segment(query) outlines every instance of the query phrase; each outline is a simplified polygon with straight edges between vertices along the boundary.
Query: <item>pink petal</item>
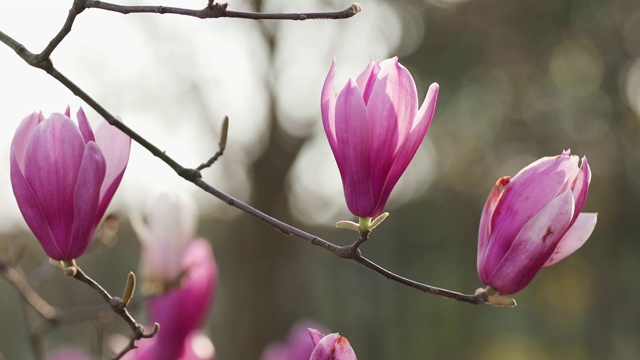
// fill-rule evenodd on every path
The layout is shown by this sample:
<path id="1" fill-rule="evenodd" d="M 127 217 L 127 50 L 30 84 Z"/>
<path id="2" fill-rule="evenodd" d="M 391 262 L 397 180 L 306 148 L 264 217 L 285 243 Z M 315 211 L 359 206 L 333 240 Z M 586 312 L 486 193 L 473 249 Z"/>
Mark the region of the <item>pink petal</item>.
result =
<path id="1" fill-rule="evenodd" d="M 399 135 L 398 146 L 404 143 L 406 137 L 422 118 L 416 116 L 418 109 L 418 96 L 415 83 L 409 71 L 399 63 L 397 57 L 385 60 L 381 64 L 381 70 L 378 76 L 378 83 L 389 75 L 389 79 L 385 85 L 385 91 L 396 109 Z M 433 110 L 435 112 L 435 105 Z"/>
<path id="2" fill-rule="evenodd" d="M 115 127 L 110 125 L 105 120 L 97 129 L 95 133 L 96 142 L 103 154 L 106 162 L 106 174 L 100 190 L 100 201 L 95 220 L 96 224 L 100 221 L 121 181 L 129 159 L 131 144 L 131 138 Z"/>
<path id="3" fill-rule="evenodd" d="M 526 167 L 515 176 L 504 189 L 501 199 L 494 212 L 491 225 L 492 231 L 492 249 L 488 251 L 484 261 L 486 267 L 493 269 L 502 259 L 513 241 L 524 225 L 536 215 L 556 197 L 561 189 L 567 189 L 567 182 L 570 178 L 574 178 L 578 170 L 577 164 L 579 160 L 577 156 L 560 155 L 552 157 L 544 157 Z"/>
<path id="4" fill-rule="evenodd" d="M 35 112 L 24 118 L 20 123 L 14 135 L 11 146 L 11 156 L 16 158 L 16 163 L 23 172 L 24 170 L 24 157 L 28 140 L 36 126 L 45 119 L 44 118 L 41 112 L 37 113 Z"/>
<path id="5" fill-rule="evenodd" d="M 383 62 L 382 68 L 374 85 L 370 101 L 367 106 L 371 127 L 371 152 L 377 155 L 372 159 L 372 170 L 371 175 L 374 198 L 379 198 L 386 181 L 390 169 L 394 162 L 399 148 L 412 127 L 417 109 L 417 91 L 413 79 L 408 71 L 397 62 L 397 57 Z"/>
<path id="6" fill-rule="evenodd" d="M 207 240 L 197 239 L 191 242 L 184 255 L 183 266 L 186 276 L 183 280 L 180 288 L 172 289 L 157 297 L 152 298 L 149 302 L 149 321 L 162 324 L 162 330 L 154 337 L 158 341 L 152 350 L 156 357 L 151 358 L 163 358 L 172 359 L 177 358 L 183 348 L 184 341 L 191 332 L 201 326 L 205 320 L 208 312 L 213 303 L 217 282 L 218 272 L 211 248 Z"/>
<path id="7" fill-rule="evenodd" d="M 416 120 L 413 127 L 407 137 L 398 150 L 394 163 L 389 171 L 381 194 L 375 210 L 372 216 L 376 216 L 382 213 L 391 192 L 413 158 L 418 148 L 424 139 L 429 128 L 435 112 L 439 88 L 438 83 L 433 83 L 429 88 L 428 92 L 422 105 L 416 116 Z"/>
<path id="8" fill-rule="evenodd" d="M 309 328 L 308 330 L 309 334 L 310 337 L 314 347 L 326 336 L 318 330 Z"/>
<path id="9" fill-rule="evenodd" d="M 260 360 L 290 360 L 309 359 L 310 356 L 315 346 L 310 333 L 312 331 L 317 332 L 319 335 L 318 341 L 325 336 L 312 328 L 320 326 L 320 325 L 312 321 L 304 320 L 305 321 L 300 321 L 293 325 L 288 334 L 285 342 L 269 345 L 262 354 Z"/>
<path id="10" fill-rule="evenodd" d="M 579 173 L 575 180 L 572 190 L 574 197 L 576 201 L 576 209 L 574 214 L 574 218 L 572 222 L 575 222 L 578 215 L 582 210 L 586 201 L 588 193 L 590 181 L 591 181 L 591 172 L 586 157 L 582 157 L 582 165 Z"/>
<path id="11" fill-rule="evenodd" d="M 508 251 L 502 260 L 490 275 L 488 284 L 504 295 L 512 294 L 521 290 L 526 287 L 549 257 L 565 232 L 572 218 L 574 209 L 574 198 L 569 189 L 552 201 L 525 225 L 512 243 Z M 492 248 L 499 239 L 492 239 L 486 253 L 491 254 Z M 485 272 L 489 273 L 490 269 L 485 264 Z"/>
<path id="12" fill-rule="evenodd" d="M 173 282 L 178 279 L 182 271 L 182 258 L 186 248 L 194 236 L 198 218 L 197 207 L 192 198 L 179 194 L 162 192 L 149 203 L 147 214 L 147 223 L 143 222 L 140 216 L 131 216 L 131 223 L 142 244 L 140 268 L 144 277 L 169 282 Z"/>
<path id="13" fill-rule="evenodd" d="M 93 142 L 89 142 L 86 147 L 79 170 L 74 196 L 73 206 L 74 214 L 72 233 L 65 251 L 66 259 L 55 259 L 58 260 L 69 260 L 77 258 L 84 253 L 92 238 L 96 226 L 94 222 L 95 214 L 98 206 L 100 187 L 103 181 L 106 169 L 105 160 L 98 146 Z"/>
<path id="14" fill-rule="evenodd" d="M 358 86 L 363 94 L 363 99 L 366 105 L 367 103 L 368 105 L 371 94 L 374 85 L 377 79 L 377 75 L 380 70 L 380 66 L 377 62 L 372 60 L 362 73 L 357 77 L 356 82 Z"/>
<path id="15" fill-rule="evenodd" d="M 324 129 L 330 144 L 331 148 L 337 159 L 338 150 L 336 144 L 335 113 L 335 109 L 336 99 L 333 82 L 334 81 L 336 61 L 334 57 L 329 72 L 323 86 L 321 100 L 321 111 Z"/>
<path id="16" fill-rule="evenodd" d="M 587 240 L 593 231 L 597 221 L 597 213 L 580 213 L 574 223 L 567 231 L 560 240 L 554 251 L 542 267 L 548 267 L 562 260 L 580 248 Z"/>
<path id="17" fill-rule="evenodd" d="M 216 352 L 213 343 L 209 337 L 199 330 L 194 330 L 185 340 L 182 354 L 180 355 L 179 359 L 184 360 L 216 360 Z"/>
<path id="18" fill-rule="evenodd" d="M 82 108 L 79 108 L 79 109 L 77 113 L 78 126 L 81 133 L 86 144 L 90 141 L 95 141 L 95 138 L 92 130 L 85 114 Z"/>
<path id="19" fill-rule="evenodd" d="M 356 355 L 351 346 L 346 338 L 341 336 L 337 333 L 326 335 L 318 344 L 317 344 L 309 360 L 357 360 Z"/>
<path id="20" fill-rule="evenodd" d="M 481 280 L 485 285 L 488 281 L 488 277 L 490 274 L 485 273 L 483 265 L 491 233 L 491 221 L 494 211 L 501 196 L 502 189 L 507 185 L 510 180 L 509 176 L 501 177 L 492 188 L 483 209 L 480 221 L 478 240 L 477 267 L 478 274 Z"/>
<path id="21" fill-rule="evenodd" d="M 12 150 L 10 170 L 12 188 L 20 210 L 27 224 L 38 240 L 46 253 L 49 257 L 59 259 L 64 257 L 63 253 L 56 243 L 50 227 L 37 199 L 30 186 L 24 177 L 17 162 L 16 156 Z"/>
<path id="22" fill-rule="evenodd" d="M 370 158 L 371 154 L 369 121 L 366 108 L 361 93 L 354 80 L 350 79 L 337 96 L 335 117 L 336 121 L 336 137 L 338 150 L 335 154 L 336 160 L 342 176 L 344 191 L 348 207 L 352 214 L 361 217 L 370 217 L 375 206 L 371 185 Z"/>
<path id="23" fill-rule="evenodd" d="M 388 77 L 377 82 L 369 104 L 368 111 L 371 127 L 371 153 L 377 155 L 372 158 L 371 171 L 372 190 L 374 198 L 379 198 L 391 167 L 395 159 L 399 136 L 398 131 L 398 115 L 396 112 L 396 107 L 384 90 L 389 79 Z"/>
<path id="24" fill-rule="evenodd" d="M 52 114 L 50 118 L 42 122 L 33 132 L 28 142 L 25 157 L 24 177 L 28 183 L 49 225 L 54 240 L 64 253 L 65 247 L 62 243 L 67 244 L 70 238 L 74 215 L 73 203 L 76 183 L 85 145 L 79 130 L 71 120 L 61 114 Z"/>

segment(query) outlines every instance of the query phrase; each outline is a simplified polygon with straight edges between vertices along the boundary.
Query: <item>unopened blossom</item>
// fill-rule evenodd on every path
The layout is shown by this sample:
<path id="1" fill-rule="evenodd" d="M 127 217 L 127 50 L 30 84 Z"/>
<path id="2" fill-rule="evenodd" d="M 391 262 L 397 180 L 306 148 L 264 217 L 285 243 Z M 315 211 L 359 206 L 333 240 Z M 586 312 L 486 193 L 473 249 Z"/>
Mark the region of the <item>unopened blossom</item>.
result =
<path id="1" fill-rule="evenodd" d="M 309 360 L 355 360 L 357 359 L 356 355 L 349 342 L 346 338 L 336 333 L 325 335 L 314 329 L 309 329 L 309 333 L 313 341 L 314 347 Z"/>
<path id="2" fill-rule="evenodd" d="M 137 360 L 168 359 L 192 360 L 199 359 L 211 359 L 215 356 L 215 352 L 208 352 L 209 356 L 202 357 L 203 353 L 197 351 L 203 343 L 200 337 L 200 342 L 194 343 L 197 334 L 201 334 L 200 329 L 205 322 L 210 309 L 213 304 L 218 278 L 218 272 L 212 250 L 207 240 L 197 239 L 190 242 L 184 253 L 182 268 L 185 275 L 179 287 L 166 290 L 164 294 L 150 298 L 148 304 L 148 319 L 150 323 L 157 322 L 162 329 L 151 339 L 145 339 L 140 342 L 141 347 L 132 358 Z"/>
<path id="3" fill-rule="evenodd" d="M 376 217 L 381 214 L 394 187 L 414 156 L 424 138 L 431 123 L 435 110 L 439 86 L 435 82 L 430 86 L 425 99 L 420 107 L 415 83 L 409 71 L 394 57 L 379 63 L 373 60 L 356 79 L 349 78 L 336 95 L 334 90 L 335 58 L 332 64 L 322 90 L 321 109 L 324 128 L 340 172 L 347 205 L 351 213 L 361 218 Z"/>
<path id="4" fill-rule="evenodd" d="M 309 333 L 309 328 L 319 329 L 320 325 L 309 320 L 296 323 L 290 330 L 286 340 L 282 343 L 272 344 L 267 347 L 261 356 L 261 360 L 290 360 L 309 359 L 315 346 Z"/>
<path id="5" fill-rule="evenodd" d="M 148 204 L 145 223 L 140 217 L 134 214 L 131 218 L 132 225 L 142 245 L 141 254 L 141 273 L 144 280 L 152 285 L 169 284 L 176 283 L 183 271 L 182 267 L 183 254 L 189 242 L 195 238 L 194 234 L 196 229 L 198 218 L 198 211 L 194 200 L 188 194 L 169 192 L 161 192 Z M 162 288 L 165 286 L 156 286 Z"/>
<path id="6" fill-rule="evenodd" d="M 27 224 L 38 240 L 49 257 L 55 260 L 72 260 L 79 257 L 85 251 L 123 176 L 129 157 L 131 139 L 114 127 L 103 121 L 94 133 L 82 109 L 77 112 L 78 125 L 73 123 L 68 108 L 65 114 L 54 113 L 46 119 L 41 113 L 33 113 L 22 120 L 13 138 L 10 155 L 12 188 L 20 210 Z"/>
<path id="7" fill-rule="evenodd" d="M 561 155 L 541 158 L 523 169 L 512 179 L 505 177 L 499 179 L 491 191 L 484 207 L 480 222 L 477 261 L 477 271 L 482 282 L 501 294 L 506 295 L 515 293 L 526 287 L 541 268 L 555 264 L 575 251 L 584 244 L 594 229 L 597 219 L 597 213 L 581 213 L 586 201 L 591 177 L 591 172 L 585 156 L 579 165 L 579 158 L 565 150 Z"/>

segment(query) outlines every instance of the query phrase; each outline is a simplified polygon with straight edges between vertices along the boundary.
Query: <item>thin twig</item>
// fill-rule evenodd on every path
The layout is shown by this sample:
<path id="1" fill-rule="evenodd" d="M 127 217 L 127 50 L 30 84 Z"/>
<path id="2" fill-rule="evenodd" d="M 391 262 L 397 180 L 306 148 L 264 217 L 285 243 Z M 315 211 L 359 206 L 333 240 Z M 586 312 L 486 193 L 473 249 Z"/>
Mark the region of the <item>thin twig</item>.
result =
<path id="1" fill-rule="evenodd" d="M 200 171 L 204 169 L 209 167 L 217 161 L 217 159 L 223 155 L 226 148 L 228 134 L 229 120 L 228 116 L 225 116 L 222 123 L 220 133 L 219 150 L 215 153 L 213 157 L 206 162 L 198 166 L 195 170 Z"/>
<path id="2" fill-rule="evenodd" d="M 43 299 L 40 296 L 31 286 L 20 271 L 11 266 L 7 266 L 0 264 L 0 271 L 5 278 L 13 285 L 27 303 L 46 320 L 50 321 L 54 321 L 57 319 L 58 313 L 56 309 Z"/>
<path id="3" fill-rule="evenodd" d="M 70 32 L 73 24 L 77 15 L 81 13 L 85 8 L 83 0 L 74 0 L 74 2 L 68 13 L 67 18 L 62 28 L 55 37 L 51 40 L 47 46 L 38 56 L 42 60 L 49 58 L 52 53 L 55 49 Z"/>
<path id="4" fill-rule="evenodd" d="M 356 3 L 341 11 L 329 12 L 287 13 L 265 13 L 234 11 L 227 9 L 228 3 L 211 3 L 203 9 L 198 10 L 164 6 L 128 6 L 109 3 L 97 0 L 84 0 L 84 5 L 88 8 L 93 8 L 116 12 L 123 14 L 140 13 L 169 14 L 181 15 L 194 17 L 202 19 L 223 18 L 238 18 L 258 20 L 296 20 L 300 21 L 314 19 L 344 19 L 352 17 L 361 11 L 361 6 Z"/>
<path id="5" fill-rule="evenodd" d="M 119 359 L 129 351 L 136 348 L 135 342 L 143 338 L 151 338 L 158 332 L 159 328 L 158 324 L 156 323 L 152 332 L 145 334 L 144 326 L 136 322 L 136 321 L 129 313 L 126 306 L 120 298 L 112 297 L 101 285 L 91 278 L 86 275 L 80 268 L 76 267 L 73 277 L 82 282 L 88 285 L 100 294 L 109 305 L 114 313 L 118 315 L 129 325 L 131 332 L 130 340 L 126 348 L 117 354 L 113 359 Z"/>
<path id="6" fill-rule="evenodd" d="M 40 360 L 44 359 L 46 354 L 44 342 L 44 334 L 42 325 L 40 321 L 34 321 L 33 316 L 33 312 L 31 312 L 24 299 L 22 297 L 20 303 L 24 318 L 25 318 L 29 341 L 31 345 L 31 349 L 33 353 L 34 360 Z"/>

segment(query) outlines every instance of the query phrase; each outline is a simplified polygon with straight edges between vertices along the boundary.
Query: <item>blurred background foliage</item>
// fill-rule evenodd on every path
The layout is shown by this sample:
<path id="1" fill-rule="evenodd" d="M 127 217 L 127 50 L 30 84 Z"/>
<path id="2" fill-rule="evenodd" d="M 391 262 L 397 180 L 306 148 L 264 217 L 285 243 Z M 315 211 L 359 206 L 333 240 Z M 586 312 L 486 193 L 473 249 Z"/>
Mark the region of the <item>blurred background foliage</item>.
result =
<path id="1" fill-rule="evenodd" d="M 635 0 L 528 0 L 516 1 L 430 0 L 362 1 L 364 12 L 349 20 L 329 21 L 244 23 L 239 31 L 231 26 L 244 20 L 214 20 L 207 23 L 207 33 L 189 34 L 190 43 L 177 40 L 178 26 L 199 21 L 155 16 L 126 17 L 166 70 L 116 80 L 132 94 L 125 96 L 102 82 L 112 74 L 95 72 L 100 63 L 86 60 L 76 74 L 114 113 L 120 113 L 136 129 L 135 115 L 146 111 L 170 129 L 194 116 L 211 119 L 204 133 L 211 138 L 228 107 L 201 84 L 217 83 L 224 96 L 241 97 L 245 89 L 254 93 L 243 105 L 254 118 L 231 115 L 230 151 L 209 171 L 208 180 L 271 215 L 339 244 L 352 243 L 354 234 L 331 227 L 337 220 L 348 219 L 337 171 L 320 126 L 319 93 L 332 56 L 336 55 L 341 81 L 363 69 L 369 59 L 397 55 L 414 76 L 422 99 L 430 82 L 441 84 L 438 109 L 424 145 L 392 197 L 389 217 L 362 249 L 365 255 L 387 269 L 428 284 L 472 294 L 480 284 L 475 271 L 477 223 L 489 189 L 500 176 L 512 175 L 535 159 L 570 148 L 574 154 L 587 156 L 594 175 L 585 211 L 599 212 L 598 226 L 582 250 L 560 263 L 542 271 L 528 288 L 515 296 L 519 305 L 514 310 L 468 305 L 430 296 L 389 281 L 372 272 L 277 231 L 194 190 L 203 209 L 199 233 L 213 242 L 221 278 L 208 326 L 220 359 L 258 359 L 266 344 L 284 339 L 290 326 L 300 319 L 313 319 L 347 337 L 361 359 L 640 359 L 640 305 L 638 224 L 640 185 L 640 3 Z M 20 265 L 39 284 L 38 291 L 53 305 L 63 309 L 101 303 L 101 299 L 48 264 L 32 235 L 19 226 L 4 233 L 3 244 L 28 243 Z M 129 270 L 136 270 L 139 246 L 122 209 L 117 243 L 95 243 L 91 252 L 79 264 L 109 290 L 118 295 Z M 8 359 L 24 359 L 29 353 L 29 340 L 19 296 L 6 281 L 0 281 L 0 352 Z M 196 37 L 250 50 L 211 52 L 218 58 L 234 55 L 257 72 L 227 92 L 214 75 L 226 70 L 213 67 L 208 74 L 190 70 L 199 48 Z M 66 326 L 45 333 L 49 350 L 70 343 L 87 349 L 114 332 L 127 333 L 123 323 L 108 318 Z M 344 1 L 257 1 L 249 2 L 230 1 L 230 7 L 267 11 L 318 11 L 345 8 Z M 204 161 L 215 149 L 207 144 L 199 157 L 187 158 L 193 164 Z M 81 15 L 73 32 L 96 31 Z M 153 81 L 174 82 L 171 89 L 153 85 Z M 190 139 L 181 139 L 175 148 L 190 147 Z M 58 51 L 79 51 L 68 44 Z M 94 11 L 91 16 L 114 16 Z M 116 60 L 102 54 L 104 63 Z"/>

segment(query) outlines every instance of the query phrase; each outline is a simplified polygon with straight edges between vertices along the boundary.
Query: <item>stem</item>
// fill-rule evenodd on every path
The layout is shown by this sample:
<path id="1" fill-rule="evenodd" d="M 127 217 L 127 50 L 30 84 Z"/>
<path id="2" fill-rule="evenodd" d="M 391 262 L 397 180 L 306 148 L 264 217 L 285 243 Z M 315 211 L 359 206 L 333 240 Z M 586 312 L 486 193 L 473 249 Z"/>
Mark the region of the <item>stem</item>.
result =
<path id="1" fill-rule="evenodd" d="M 31 286 L 26 280 L 22 273 L 14 268 L 9 266 L 0 268 L 2 275 L 12 284 L 26 302 L 31 307 L 45 319 L 49 321 L 55 321 L 58 317 L 58 313 L 56 309 L 50 305 L 43 299 L 40 296 Z"/>
<path id="2" fill-rule="evenodd" d="M 97 0 L 86 0 L 82 1 L 87 8 L 93 8 L 115 12 L 123 14 L 142 13 L 171 14 L 195 17 L 201 19 L 224 18 L 239 18 L 257 20 L 295 20 L 300 21 L 314 19 L 344 19 L 352 17 L 361 11 L 361 6 L 356 3 L 341 11 L 331 12 L 288 13 L 266 13 L 248 12 L 227 10 L 228 4 L 209 2 L 208 6 L 203 9 L 198 10 L 181 8 L 164 6 L 128 6 L 109 3 Z"/>
<path id="3" fill-rule="evenodd" d="M 129 343 L 126 348 L 117 354 L 113 359 L 120 359 L 129 351 L 136 348 L 135 341 L 145 338 L 149 338 L 155 336 L 159 329 L 159 327 L 156 322 L 153 332 L 146 334 L 144 333 L 145 329 L 141 324 L 137 323 L 135 319 L 131 316 L 122 300 L 116 297 L 112 297 L 101 285 L 87 275 L 77 266 L 73 277 L 82 282 L 88 285 L 102 296 L 102 297 L 109 305 L 114 313 L 120 316 L 129 326 L 131 330 L 131 334 Z"/>

